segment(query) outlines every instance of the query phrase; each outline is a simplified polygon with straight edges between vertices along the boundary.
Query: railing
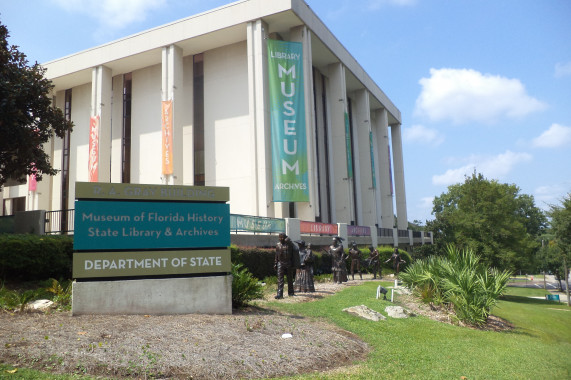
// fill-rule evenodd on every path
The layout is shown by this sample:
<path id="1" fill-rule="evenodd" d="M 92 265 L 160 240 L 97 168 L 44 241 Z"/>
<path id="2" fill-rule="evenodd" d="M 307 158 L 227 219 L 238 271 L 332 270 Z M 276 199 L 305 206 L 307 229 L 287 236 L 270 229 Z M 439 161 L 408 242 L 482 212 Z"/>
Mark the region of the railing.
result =
<path id="1" fill-rule="evenodd" d="M 231 233 L 264 234 L 280 233 L 286 231 L 286 223 L 285 219 L 263 217 L 235 214 L 230 214 L 230 227 Z M 67 209 L 69 210 L 46 211 L 45 228 L 45 234 L 72 234 L 74 231 L 74 209 Z M 337 235 L 338 231 L 337 224 L 331 224 L 314 222 L 300 221 L 300 232 L 303 234 L 324 236 L 322 235 Z M 370 227 L 351 226 L 347 225 L 347 231 L 349 236 L 370 236 Z M 383 238 L 392 238 L 394 233 L 392 228 L 377 228 L 377 236 Z M 4 224 L 13 223 L 13 217 L 0 217 L 0 228 Z M 398 238 L 409 238 L 409 230 L 398 230 Z M 422 236 L 420 231 L 413 231 L 413 238 L 421 238 Z M 429 239 L 433 232 L 425 232 L 425 237 Z"/>
<path id="2" fill-rule="evenodd" d="M 378 228 L 378 232 L 377 233 L 379 237 L 393 237 L 393 229 L 389 228 Z"/>
<path id="3" fill-rule="evenodd" d="M 74 232 L 74 209 L 69 209 L 65 210 L 51 211 L 46 211 L 45 226 L 45 234 L 69 234 Z"/>

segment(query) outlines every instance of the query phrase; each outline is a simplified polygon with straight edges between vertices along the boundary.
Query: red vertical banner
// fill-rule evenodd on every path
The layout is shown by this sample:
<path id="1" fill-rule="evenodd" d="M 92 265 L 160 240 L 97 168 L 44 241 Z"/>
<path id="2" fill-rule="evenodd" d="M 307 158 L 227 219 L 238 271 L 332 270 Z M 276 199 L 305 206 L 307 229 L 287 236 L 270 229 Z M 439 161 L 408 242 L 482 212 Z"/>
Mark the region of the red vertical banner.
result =
<path id="1" fill-rule="evenodd" d="M 28 184 L 28 191 L 33 192 L 37 190 L 37 186 L 36 173 L 29 175 Z M 34 167 L 34 171 L 36 170 L 35 165 L 33 162 Z"/>
<path id="2" fill-rule="evenodd" d="M 173 175 L 173 154 L 172 149 L 173 145 L 172 140 L 172 101 L 162 101 L 162 175 Z"/>
<path id="3" fill-rule="evenodd" d="M 99 147 L 99 132 L 100 116 L 92 116 L 90 119 L 89 149 L 89 157 L 88 170 L 89 182 L 98 182 L 98 169 Z"/>

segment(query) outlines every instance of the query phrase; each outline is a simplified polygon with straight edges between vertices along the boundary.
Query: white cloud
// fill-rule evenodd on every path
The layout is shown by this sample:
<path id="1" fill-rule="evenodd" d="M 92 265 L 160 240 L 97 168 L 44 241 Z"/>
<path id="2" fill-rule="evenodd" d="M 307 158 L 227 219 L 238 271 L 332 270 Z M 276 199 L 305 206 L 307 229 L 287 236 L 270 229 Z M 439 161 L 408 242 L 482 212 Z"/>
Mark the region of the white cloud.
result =
<path id="1" fill-rule="evenodd" d="M 541 135 L 537 137 L 532 140 L 532 145 L 535 147 L 548 148 L 552 148 L 559 147 L 571 144 L 571 127 L 563 126 L 555 123 L 550 126 L 548 130 L 544 131 Z"/>
<path id="2" fill-rule="evenodd" d="M 107 29 L 118 30 L 132 23 L 145 20 L 148 13 L 153 10 L 157 9 L 166 4 L 166 0 L 123 0 L 119 1 L 115 0 L 52 0 L 59 6 L 68 12 L 86 14 L 95 19 L 99 22 L 99 28 L 102 30 Z"/>
<path id="3" fill-rule="evenodd" d="M 485 74 L 469 69 L 437 69 L 431 68 L 429 78 L 421 78 L 419 82 L 422 87 L 422 91 L 416 101 L 415 114 L 428 117 L 431 121 L 440 121 L 449 120 L 456 124 L 460 124 L 473 121 L 491 124 L 497 122 L 503 118 L 520 118 L 534 112 L 544 109 L 546 105 L 540 101 L 528 95 L 524 86 L 518 79 L 511 79 L 504 77 Z"/>
<path id="4" fill-rule="evenodd" d="M 571 60 L 570 62 L 562 63 L 557 63 L 555 67 L 555 77 L 558 78 L 566 76 L 571 76 Z"/>
<path id="5" fill-rule="evenodd" d="M 390 5 L 399 6 L 411 6 L 416 4 L 418 0 L 369 0 L 368 7 L 371 10 L 377 10 L 383 7 L 384 6 L 392 6 Z"/>
<path id="6" fill-rule="evenodd" d="M 444 174 L 432 176 L 432 183 L 435 185 L 442 185 L 446 186 L 464 182 L 465 176 L 469 176 L 475 171 L 482 174 L 488 178 L 499 179 L 505 176 L 518 164 L 528 162 L 532 160 L 532 155 L 525 153 L 515 153 L 508 150 L 505 153 L 494 156 L 479 156 L 475 155 L 467 158 L 468 164 L 455 169 L 449 169 Z"/>
<path id="7" fill-rule="evenodd" d="M 565 196 L 571 192 L 571 181 L 567 181 L 562 183 L 556 184 L 552 184 L 541 186 L 535 189 L 534 194 L 534 198 L 537 204 L 537 206 L 545 210 L 549 209 L 551 205 L 561 205 L 561 202 Z"/>
<path id="8" fill-rule="evenodd" d="M 408 128 L 404 128 L 403 133 L 403 137 L 406 142 L 416 143 L 420 144 L 436 146 L 440 145 L 444 140 L 444 138 L 437 130 L 428 128 L 422 125 L 414 125 Z"/>

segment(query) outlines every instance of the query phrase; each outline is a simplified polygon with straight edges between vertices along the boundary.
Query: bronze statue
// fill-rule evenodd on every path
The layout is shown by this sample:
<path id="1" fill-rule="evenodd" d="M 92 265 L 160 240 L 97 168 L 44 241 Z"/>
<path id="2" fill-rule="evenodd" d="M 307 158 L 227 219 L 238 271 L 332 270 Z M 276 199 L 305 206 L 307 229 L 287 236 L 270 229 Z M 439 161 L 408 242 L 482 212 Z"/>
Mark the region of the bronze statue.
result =
<path id="1" fill-rule="evenodd" d="M 333 243 L 329 248 L 329 252 L 332 257 L 332 264 L 333 282 L 340 284 L 348 281 L 347 274 L 346 262 L 345 261 L 346 257 L 342 243 L 342 238 L 338 236 L 333 238 Z"/>
<path id="2" fill-rule="evenodd" d="M 375 280 L 378 272 L 379 274 L 379 278 L 381 278 L 379 252 L 372 246 L 369 247 L 370 252 L 368 262 L 374 276 Z"/>
<path id="3" fill-rule="evenodd" d="M 311 244 L 306 244 L 304 240 L 300 240 L 295 242 L 297 243 L 299 248 L 300 262 L 300 268 L 297 270 L 295 282 L 295 288 L 294 286 L 296 292 L 314 292 L 315 290 L 313 276 L 313 254 L 311 248 Z"/>
<path id="4" fill-rule="evenodd" d="M 291 240 L 285 233 L 279 233 L 279 240 L 276 246 L 274 268 L 277 272 L 278 285 L 276 299 L 283 299 L 284 275 L 287 276 L 288 286 L 288 296 L 294 296 L 293 278 L 295 271 L 295 263 L 293 242 Z"/>
<path id="5" fill-rule="evenodd" d="M 393 261 L 393 269 L 395 270 L 395 274 L 398 276 L 400 268 L 400 264 L 402 263 L 406 263 L 406 261 L 402 259 L 399 252 L 397 247 L 395 247 L 393 253 L 389 259 L 384 262 L 387 263 L 390 261 Z"/>
<path id="6" fill-rule="evenodd" d="M 351 258 L 351 270 L 352 280 L 354 280 L 354 274 L 355 268 L 356 268 L 359 274 L 361 280 L 363 279 L 360 267 L 361 251 L 357 248 L 357 244 L 354 242 L 352 242 L 352 246 L 350 250 L 349 251 L 349 255 Z"/>

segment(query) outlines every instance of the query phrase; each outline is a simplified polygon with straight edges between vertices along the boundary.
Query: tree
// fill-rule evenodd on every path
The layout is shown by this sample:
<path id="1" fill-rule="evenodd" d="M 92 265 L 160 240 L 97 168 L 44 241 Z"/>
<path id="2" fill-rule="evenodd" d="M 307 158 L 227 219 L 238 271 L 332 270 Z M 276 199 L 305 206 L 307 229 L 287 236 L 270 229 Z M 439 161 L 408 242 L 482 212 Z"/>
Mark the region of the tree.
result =
<path id="1" fill-rule="evenodd" d="M 555 238 L 555 244 L 559 250 L 559 259 L 563 266 L 563 273 L 565 281 L 568 303 L 571 307 L 571 302 L 568 285 L 569 281 L 568 277 L 569 273 L 568 264 L 571 258 L 571 193 L 568 193 L 566 197 L 563 200 L 561 206 L 551 205 L 548 214 L 551 219 L 550 225 Z"/>
<path id="2" fill-rule="evenodd" d="M 25 54 L 19 51 L 17 46 L 9 45 L 7 40 L 9 36 L 8 29 L 0 23 L 0 179 L 0 188 L 10 179 L 14 179 L 20 182 L 25 182 L 27 175 L 35 174 L 37 180 L 41 180 L 43 174 L 52 175 L 58 173 L 53 168 L 49 160 L 49 156 L 45 153 L 43 144 L 47 142 L 55 135 L 62 138 L 67 130 L 71 131 L 73 124 L 66 120 L 61 110 L 52 107 L 49 95 L 54 86 L 44 77 L 45 69 L 37 63 L 29 67 Z"/>
<path id="3" fill-rule="evenodd" d="M 519 189 L 516 185 L 503 184 L 485 179 L 482 174 L 473 174 L 465 179 L 464 183 L 449 186 L 447 192 L 434 199 L 433 206 L 434 221 L 427 222 L 426 230 L 432 230 L 435 235 L 435 251 L 444 252 L 447 244 L 453 244 L 462 249 L 470 249 L 481 258 L 489 266 L 510 270 L 527 269 L 533 263 L 533 255 L 540 245 L 536 238 L 545 229 L 546 217 L 534 204 L 533 196 L 519 194 Z"/>

